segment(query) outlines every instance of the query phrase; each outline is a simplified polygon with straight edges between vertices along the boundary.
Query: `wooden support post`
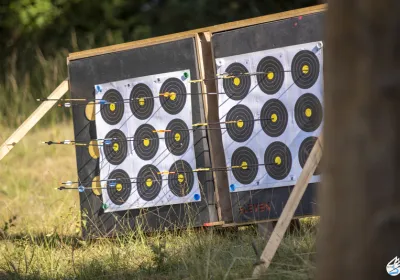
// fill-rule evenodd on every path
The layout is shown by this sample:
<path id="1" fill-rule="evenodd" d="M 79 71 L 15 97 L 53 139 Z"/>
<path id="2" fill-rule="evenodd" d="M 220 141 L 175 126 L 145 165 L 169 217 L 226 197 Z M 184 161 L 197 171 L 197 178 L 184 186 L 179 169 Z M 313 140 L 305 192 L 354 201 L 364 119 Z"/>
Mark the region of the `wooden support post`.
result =
<path id="1" fill-rule="evenodd" d="M 58 101 L 46 101 L 41 104 L 15 132 L 1 145 L 0 150 L 0 160 L 2 160 L 12 149 L 37 123 L 53 106 Z M 68 79 L 66 79 L 54 90 L 48 98 L 51 99 L 60 99 L 68 91 L 69 87 L 68 83 Z"/>
<path id="2" fill-rule="evenodd" d="M 215 171 L 213 173 L 218 214 L 220 221 L 229 222 L 233 221 L 228 183 L 227 172 Z M 211 33 L 207 32 L 196 34 L 197 54 L 199 63 L 200 75 L 202 79 L 214 77 L 216 72 L 214 70 L 215 66 L 211 44 Z M 201 83 L 201 86 L 203 94 L 204 107 L 206 118 L 206 122 L 215 123 L 219 123 L 218 104 L 218 94 L 205 94 L 208 93 L 217 93 L 217 83 L 215 79 L 207 79 Z M 212 166 L 226 166 L 225 157 L 223 151 L 222 140 L 222 136 L 219 124 L 207 125 L 208 131 L 207 129 Z"/>
<path id="3" fill-rule="evenodd" d="M 260 277 L 268 268 L 279 246 L 290 223 L 302 197 L 316 168 L 320 161 L 322 154 L 322 135 L 316 142 L 308 158 L 293 190 L 291 193 L 289 198 L 276 225 L 274 230 L 271 235 L 263 252 L 260 259 L 262 263 L 255 267 L 253 273 L 253 277 L 256 278 Z"/>
<path id="4" fill-rule="evenodd" d="M 323 187 L 319 193 L 318 201 L 321 218 L 318 234 L 317 249 L 317 280 L 357 280 L 400 279 L 400 275 L 394 277 L 400 270 L 391 260 L 400 256 L 400 185 L 399 181 L 400 161 L 399 145 L 400 141 L 400 34 L 399 0 L 382 1 L 336 0 L 329 3 L 329 10 L 326 16 L 324 59 L 324 138 L 324 156 L 326 160 Z"/>

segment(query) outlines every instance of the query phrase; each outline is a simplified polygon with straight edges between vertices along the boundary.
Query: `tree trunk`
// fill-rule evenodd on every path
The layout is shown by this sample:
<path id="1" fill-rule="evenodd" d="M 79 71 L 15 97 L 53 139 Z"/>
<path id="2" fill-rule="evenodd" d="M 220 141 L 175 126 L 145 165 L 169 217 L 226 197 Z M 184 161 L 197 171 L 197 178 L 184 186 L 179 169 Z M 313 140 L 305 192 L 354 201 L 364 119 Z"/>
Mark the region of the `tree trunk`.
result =
<path id="1" fill-rule="evenodd" d="M 400 175 L 400 0 L 334 0 L 329 2 L 325 39 L 325 82 L 324 177 L 320 195 L 321 225 L 318 248 L 318 279 L 329 280 L 357 279 L 368 280 L 391 278 L 386 271 L 386 264 L 396 256 L 400 256 Z"/>

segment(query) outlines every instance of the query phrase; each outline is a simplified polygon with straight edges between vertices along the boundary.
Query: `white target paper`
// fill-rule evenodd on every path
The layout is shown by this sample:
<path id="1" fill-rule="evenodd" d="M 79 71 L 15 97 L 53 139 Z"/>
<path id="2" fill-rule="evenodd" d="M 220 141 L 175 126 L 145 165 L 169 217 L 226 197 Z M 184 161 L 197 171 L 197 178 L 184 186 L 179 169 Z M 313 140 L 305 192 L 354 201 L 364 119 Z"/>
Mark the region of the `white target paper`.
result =
<path id="1" fill-rule="evenodd" d="M 310 136 L 318 137 L 321 132 L 322 124 L 315 128 L 304 130 L 300 129 L 295 119 L 295 106 L 299 98 L 307 98 L 311 93 L 322 105 L 323 93 L 323 64 L 322 41 L 269 50 L 216 59 L 217 71 L 220 75 L 231 73 L 232 65 L 238 63 L 242 64 L 245 68 L 242 76 L 238 75 L 237 87 L 249 87 L 249 92 L 243 100 L 234 100 L 226 94 L 219 94 L 219 114 L 221 122 L 226 122 L 229 111 L 236 105 L 243 105 L 249 108 L 253 114 L 254 122 L 254 129 L 249 138 L 242 142 L 234 141 L 229 134 L 229 129 L 222 130 L 222 136 L 227 166 L 236 166 L 232 161 L 232 156 L 239 148 L 248 147 L 255 155 L 258 162 L 258 169 L 250 170 L 239 180 L 234 176 L 233 170 L 228 171 L 228 175 L 231 192 L 237 192 L 293 185 L 295 184 L 302 170 L 299 160 L 299 149 L 302 142 Z M 275 98 L 282 102 L 287 112 L 287 127 L 281 135 L 267 135 L 262 128 L 261 112 L 264 105 L 268 102 L 276 104 Z M 302 68 L 302 71 L 318 71 L 318 77 L 310 88 L 307 84 L 301 84 L 301 80 L 297 78 L 298 84 L 296 84 L 292 75 L 292 62 L 297 53 L 305 50 L 314 53 L 318 61 L 318 69 Z M 272 165 L 276 162 L 265 162 L 264 156 L 267 149 L 272 143 L 277 141 L 286 145 L 290 153 L 286 150 L 286 155 L 290 156 L 291 162 L 291 167 L 289 172 L 282 173 L 280 177 L 276 178 L 271 177 L 266 170 L 266 165 Z M 258 68 L 260 61 L 267 57 L 272 61 L 279 61 L 283 71 L 283 81 L 278 81 L 276 88 L 263 88 L 271 94 L 267 94 L 262 90 L 258 81 L 260 75 L 245 75 L 251 73 L 261 72 Z M 218 79 L 218 91 L 222 93 L 226 92 L 224 88 L 227 79 Z M 312 176 L 311 183 L 320 181 L 320 175 Z M 273 79 L 274 75 L 270 76 L 264 75 L 260 77 Z M 306 114 L 313 114 L 309 110 Z M 308 104 L 303 102 L 298 104 Z M 244 169 L 239 171 L 246 172 Z M 247 151 L 248 155 L 252 153 Z M 245 139 L 244 134 L 241 135 Z"/>
<path id="2" fill-rule="evenodd" d="M 96 117 L 97 139 L 105 139 L 114 128 L 120 130 L 127 138 L 127 157 L 120 163 L 112 165 L 113 158 L 107 159 L 106 152 L 114 147 L 107 147 L 106 141 L 99 147 L 100 153 L 100 180 L 102 180 L 102 191 L 103 201 L 107 206 L 105 212 L 109 212 L 159 206 L 201 201 L 201 196 L 197 174 L 193 172 L 193 187 L 182 194 L 170 189 L 168 178 L 171 174 L 167 174 L 177 161 L 182 160 L 187 162 L 191 170 L 196 168 L 195 156 L 192 130 L 183 131 L 177 135 L 168 135 L 168 132 L 164 132 L 172 121 L 182 123 L 189 129 L 192 128 L 192 113 L 191 96 L 187 95 L 184 103 L 181 102 L 181 95 L 159 96 L 159 93 L 173 93 L 173 90 L 164 92 L 165 86 L 170 89 L 179 84 L 189 95 L 190 89 L 190 70 L 183 70 L 174 72 L 135 78 L 96 85 L 96 99 L 102 100 L 107 92 L 115 90 L 122 95 L 124 113 L 119 122 L 114 124 L 107 123 L 107 116 L 101 114 L 101 107 L 110 106 L 115 110 L 118 104 L 96 104 Z M 110 176 L 114 170 L 123 170 L 128 174 L 131 182 L 129 191 L 121 201 L 117 203 L 110 198 L 116 192 L 107 184 Z M 147 181 L 138 175 L 141 169 L 149 164 L 154 175 L 157 169 L 161 174 L 156 175 L 162 178 L 161 190 L 150 193 L 141 192 L 142 197 L 139 193 L 139 183 L 149 188 L 156 187 L 156 182 Z M 167 147 L 166 142 L 167 135 L 177 141 L 181 141 L 187 145 L 187 149 L 174 148 L 170 151 Z M 130 93 L 135 89 L 139 89 L 154 98 L 137 98 Z M 146 147 L 154 147 L 158 137 L 158 148 L 147 153 Z M 151 138 L 147 136 L 143 138 L 135 134 L 146 133 L 152 133 Z M 153 110 L 144 110 L 149 103 L 153 101 Z M 190 175 L 184 174 L 183 178 L 179 177 L 180 182 L 188 180 Z M 132 109 L 131 100 L 136 104 Z M 188 134 L 188 139 L 183 136 Z M 183 106 L 173 107 L 179 104 Z"/>

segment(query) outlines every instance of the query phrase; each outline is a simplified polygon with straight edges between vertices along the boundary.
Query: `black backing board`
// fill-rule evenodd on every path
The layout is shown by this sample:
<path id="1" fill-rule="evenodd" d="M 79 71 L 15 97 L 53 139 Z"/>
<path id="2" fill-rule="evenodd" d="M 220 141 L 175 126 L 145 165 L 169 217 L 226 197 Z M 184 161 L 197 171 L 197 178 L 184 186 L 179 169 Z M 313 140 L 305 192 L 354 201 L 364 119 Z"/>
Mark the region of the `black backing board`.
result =
<path id="1" fill-rule="evenodd" d="M 118 52 L 70 61 L 69 66 L 70 89 L 72 98 L 86 98 L 90 99 L 94 97 L 94 85 L 138 77 L 176 71 L 186 69 L 190 69 L 192 79 L 199 79 L 195 42 L 193 38 Z M 101 198 L 93 194 L 92 190 L 87 190 L 80 195 L 83 224 L 83 235 L 88 237 L 111 236 L 117 231 L 140 227 L 146 231 L 169 228 L 183 228 L 189 225 L 200 226 L 207 222 L 215 222 L 217 218 L 214 200 L 214 190 L 212 172 L 197 173 L 202 191 L 202 201 L 194 203 L 173 205 L 108 213 L 103 212 Z M 85 115 L 85 106 L 73 106 L 73 113 L 75 140 L 88 142 L 92 139 L 96 139 L 96 125 L 94 121 L 88 121 Z M 99 161 L 92 158 L 89 154 L 87 148 L 76 146 L 76 152 L 79 181 L 87 182 L 99 175 Z M 210 166 L 210 157 L 205 129 L 193 132 L 195 146 L 196 162 L 198 167 Z M 202 95 L 191 95 L 192 101 L 192 115 L 194 123 L 205 122 Z M 191 83 L 191 93 L 200 93 L 200 88 L 198 83 Z M 88 182 L 85 187 L 91 187 Z"/>
<path id="2" fill-rule="evenodd" d="M 284 47 L 323 40 L 324 12 L 291 18 L 252 26 L 214 34 L 212 38 L 212 46 L 215 59 L 220 58 L 254 52 Z M 259 190 L 230 193 L 234 222 L 239 223 L 270 219 L 278 219 L 288 199 L 293 186 L 283 187 Z M 316 192 L 318 184 L 309 184 L 309 185 L 295 213 L 297 217 L 315 214 L 316 210 Z"/>

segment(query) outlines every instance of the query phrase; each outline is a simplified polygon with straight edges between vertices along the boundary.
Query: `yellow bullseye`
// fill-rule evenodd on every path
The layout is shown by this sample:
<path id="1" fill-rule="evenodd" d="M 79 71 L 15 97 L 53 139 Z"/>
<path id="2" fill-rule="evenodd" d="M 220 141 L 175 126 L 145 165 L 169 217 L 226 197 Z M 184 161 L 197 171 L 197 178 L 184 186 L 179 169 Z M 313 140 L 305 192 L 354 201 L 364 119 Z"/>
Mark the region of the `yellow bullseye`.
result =
<path id="1" fill-rule="evenodd" d="M 114 112 L 116 110 L 116 106 L 115 103 L 112 103 L 109 105 L 110 111 Z"/>
<path id="2" fill-rule="evenodd" d="M 150 144 L 150 139 L 145 138 L 144 140 L 143 138 L 143 142 L 144 146 L 148 147 Z"/>
<path id="3" fill-rule="evenodd" d="M 267 78 L 268 80 L 272 80 L 274 77 L 274 73 L 272 72 L 268 72 L 267 74 Z"/>
<path id="4" fill-rule="evenodd" d="M 309 108 L 308 107 L 305 111 L 305 113 L 306 117 L 310 118 L 312 115 L 312 110 Z"/>
<path id="5" fill-rule="evenodd" d="M 309 66 L 307 65 L 303 65 L 302 68 L 302 73 L 304 74 L 308 74 L 309 72 Z"/>
<path id="6" fill-rule="evenodd" d="M 235 77 L 233 81 L 233 82 L 235 86 L 239 86 L 241 82 L 240 78 L 236 77 Z"/>
<path id="7" fill-rule="evenodd" d="M 119 193 L 123 188 L 123 187 L 121 183 L 119 183 L 116 185 L 116 189 Z"/>
<path id="8" fill-rule="evenodd" d="M 153 184 L 153 182 L 151 178 L 148 178 L 146 181 L 146 185 L 147 187 L 151 187 Z"/>
<path id="9" fill-rule="evenodd" d="M 178 177 L 178 181 L 179 183 L 183 183 L 185 179 L 184 175 L 183 174 L 179 174 Z"/>
<path id="10" fill-rule="evenodd" d="M 278 119 L 277 113 L 276 115 L 275 113 L 271 115 L 271 121 L 274 123 L 276 123 Z"/>
<path id="11" fill-rule="evenodd" d="M 175 101 L 176 99 L 176 93 L 175 92 L 171 92 L 170 95 L 170 100 Z"/>
<path id="12" fill-rule="evenodd" d="M 239 120 L 236 122 L 237 126 L 237 127 L 241 128 L 245 125 L 244 124 L 243 120 Z"/>
<path id="13" fill-rule="evenodd" d="M 282 159 L 278 156 L 274 158 L 276 159 L 274 161 L 276 165 L 281 165 L 282 161 Z"/>
<path id="14" fill-rule="evenodd" d="M 139 100 L 138 101 L 140 106 L 144 106 L 145 104 L 145 99 L 143 98 L 139 98 Z"/>
<path id="15" fill-rule="evenodd" d="M 248 163 L 244 161 L 243 161 L 241 165 L 241 168 L 245 170 L 248 169 Z"/>
<path id="16" fill-rule="evenodd" d="M 118 143 L 114 143 L 113 146 L 113 150 L 116 152 L 120 151 L 119 150 L 119 144 Z"/>
<path id="17" fill-rule="evenodd" d="M 174 137 L 175 141 L 178 142 L 181 140 L 181 135 L 178 133 L 176 133 Z"/>

